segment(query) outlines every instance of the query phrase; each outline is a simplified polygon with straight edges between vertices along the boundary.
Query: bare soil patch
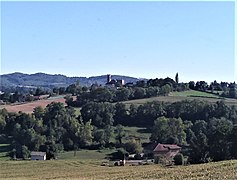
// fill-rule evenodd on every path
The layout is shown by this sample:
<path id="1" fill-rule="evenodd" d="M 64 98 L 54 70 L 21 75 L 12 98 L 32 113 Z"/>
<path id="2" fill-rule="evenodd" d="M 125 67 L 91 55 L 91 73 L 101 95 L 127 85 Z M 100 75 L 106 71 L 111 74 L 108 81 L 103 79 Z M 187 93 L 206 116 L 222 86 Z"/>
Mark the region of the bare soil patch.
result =
<path id="1" fill-rule="evenodd" d="M 53 99 L 49 100 L 49 99 L 44 100 L 40 100 L 28 103 L 21 104 L 7 105 L 0 106 L 0 110 L 1 109 L 5 108 L 8 112 L 17 112 L 21 111 L 27 113 L 32 113 L 35 107 L 36 107 L 40 106 L 44 108 L 49 104 L 53 102 L 60 102 L 65 104 L 66 106 L 65 99 L 63 98 L 59 98 L 57 99 Z"/>

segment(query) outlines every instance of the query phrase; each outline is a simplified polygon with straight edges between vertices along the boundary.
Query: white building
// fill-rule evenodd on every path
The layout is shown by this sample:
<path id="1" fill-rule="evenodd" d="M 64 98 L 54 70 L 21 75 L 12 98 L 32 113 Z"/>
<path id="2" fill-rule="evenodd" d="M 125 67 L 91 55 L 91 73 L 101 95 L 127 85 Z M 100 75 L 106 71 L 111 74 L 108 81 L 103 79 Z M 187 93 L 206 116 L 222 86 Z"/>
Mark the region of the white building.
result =
<path id="1" fill-rule="evenodd" d="M 31 151 L 31 160 L 46 160 L 46 152 L 37 152 L 33 151 L 32 153 Z"/>

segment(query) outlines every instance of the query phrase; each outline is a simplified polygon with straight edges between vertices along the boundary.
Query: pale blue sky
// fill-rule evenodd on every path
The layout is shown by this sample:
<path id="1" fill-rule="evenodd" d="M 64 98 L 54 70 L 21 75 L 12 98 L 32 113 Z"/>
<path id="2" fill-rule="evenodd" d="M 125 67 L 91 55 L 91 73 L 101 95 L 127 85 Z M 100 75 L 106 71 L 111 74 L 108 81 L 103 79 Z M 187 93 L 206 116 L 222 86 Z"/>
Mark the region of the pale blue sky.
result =
<path id="1" fill-rule="evenodd" d="M 191 80 L 222 81 L 236 81 L 235 72 L 234 39 L 234 2 L 1 2 L 1 74 L 16 72 L 30 73 L 43 72 L 53 74 L 64 74 L 70 76 L 92 76 L 110 73 L 115 74 L 146 78 L 164 78 L 168 76 L 174 78 L 176 72 L 179 72 L 180 80 L 186 82 Z"/>

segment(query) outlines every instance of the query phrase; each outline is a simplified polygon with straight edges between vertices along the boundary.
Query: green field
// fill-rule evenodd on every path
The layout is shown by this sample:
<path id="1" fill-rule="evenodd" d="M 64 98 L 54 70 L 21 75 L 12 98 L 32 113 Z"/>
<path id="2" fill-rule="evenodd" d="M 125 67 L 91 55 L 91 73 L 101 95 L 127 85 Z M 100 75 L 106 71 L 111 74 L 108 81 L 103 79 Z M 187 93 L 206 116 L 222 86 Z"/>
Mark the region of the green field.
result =
<path id="1" fill-rule="evenodd" d="M 95 160 L 95 159 L 99 160 L 104 159 L 111 153 L 115 151 L 114 149 L 110 150 L 105 150 L 107 149 L 103 150 L 78 150 L 75 155 L 74 152 L 74 151 L 59 153 L 58 155 L 58 159 L 76 159 L 85 160 L 90 159 Z M 151 134 L 152 133 L 145 132 L 146 128 L 132 127 L 124 127 L 125 133 L 126 133 L 126 137 L 123 138 L 123 142 L 127 142 L 131 140 L 132 138 L 137 137 L 135 138 L 140 138 L 141 142 L 141 143 L 148 142 L 149 142 L 149 138 Z M 11 158 L 7 156 L 7 155 L 10 150 L 10 145 L 8 144 L 0 144 L 0 161 L 4 160 L 8 160 Z M 115 143 L 117 141 L 114 139 L 110 139 L 112 140 L 110 141 Z"/>
<path id="2" fill-rule="evenodd" d="M 66 96 L 64 95 L 60 95 L 56 96 L 52 96 L 47 99 L 52 100 L 63 98 Z"/>
<path id="3" fill-rule="evenodd" d="M 191 90 L 187 91 L 179 92 L 174 92 L 170 93 L 170 96 L 174 96 L 189 97 L 198 97 L 213 98 L 221 98 L 217 95 L 213 94 L 199 91 Z"/>
<path id="4" fill-rule="evenodd" d="M 150 142 L 149 137 L 150 139 L 151 133 L 146 132 L 146 128 L 132 127 L 124 127 L 124 128 L 126 135 L 125 141 L 130 141 L 132 137 L 139 138 L 141 141 L 141 143 L 145 143 Z"/>
<path id="5" fill-rule="evenodd" d="M 0 144 L 0 161 L 9 160 L 8 152 L 10 151 L 10 145 L 8 144 Z"/>
<path id="6" fill-rule="evenodd" d="M 218 101 L 223 101 L 228 105 L 237 105 L 237 99 L 227 98 L 223 98 L 217 95 L 203 92 L 191 90 L 190 91 L 178 92 L 173 92 L 168 96 L 162 96 L 140 99 L 126 101 L 122 102 L 127 105 L 133 104 L 140 105 L 144 104 L 144 103 L 156 101 L 161 102 L 166 102 L 173 103 L 178 101 L 189 100 L 198 100 L 205 101 L 211 103 L 215 103 Z"/>
<path id="7" fill-rule="evenodd" d="M 58 159 L 63 160 L 67 160 L 71 159 L 78 160 L 86 160 L 93 161 L 97 162 L 98 161 L 107 159 L 111 153 L 115 152 L 115 149 L 104 149 L 102 150 L 79 150 L 75 152 L 76 151 L 63 152 L 58 154 Z"/>
<path id="8" fill-rule="evenodd" d="M 222 180 L 226 179 L 231 180 L 237 179 L 237 160 L 233 160 L 214 163 L 210 163 L 197 165 L 181 166 L 164 167 L 160 165 L 152 164 L 154 165 L 128 166 L 117 167 L 101 166 L 98 164 L 89 161 L 77 160 L 52 160 L 50 161 L 1 161 L 0 164 L 1 169 L 0 174 L 0 179 L 28 179 L 32 180 L 41 179 L 127 179 L 125 180 L 132 179 L 177 179 L 187 179 L 185 180 L 194 179 L 211 179 L 215 180 L 217 179 Z"/>

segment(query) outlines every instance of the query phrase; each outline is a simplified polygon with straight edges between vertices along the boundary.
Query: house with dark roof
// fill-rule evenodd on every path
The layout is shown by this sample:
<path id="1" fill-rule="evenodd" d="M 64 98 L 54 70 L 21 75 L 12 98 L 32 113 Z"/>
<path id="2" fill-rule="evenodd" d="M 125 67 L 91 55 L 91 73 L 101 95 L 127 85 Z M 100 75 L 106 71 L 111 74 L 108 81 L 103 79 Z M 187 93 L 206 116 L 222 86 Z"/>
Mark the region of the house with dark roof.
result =
<path id="1" fill-rule="evenodd" d="M 154 148 L 153 153 L 154 153 L 154 157 L 155 161 L 159 162 L 161 159 L 167 161 L 171 162 L 176 155 L 180 152 L 181 148 L 180 146 L 173 144 L 160 144 L 160 143 Z"/>

